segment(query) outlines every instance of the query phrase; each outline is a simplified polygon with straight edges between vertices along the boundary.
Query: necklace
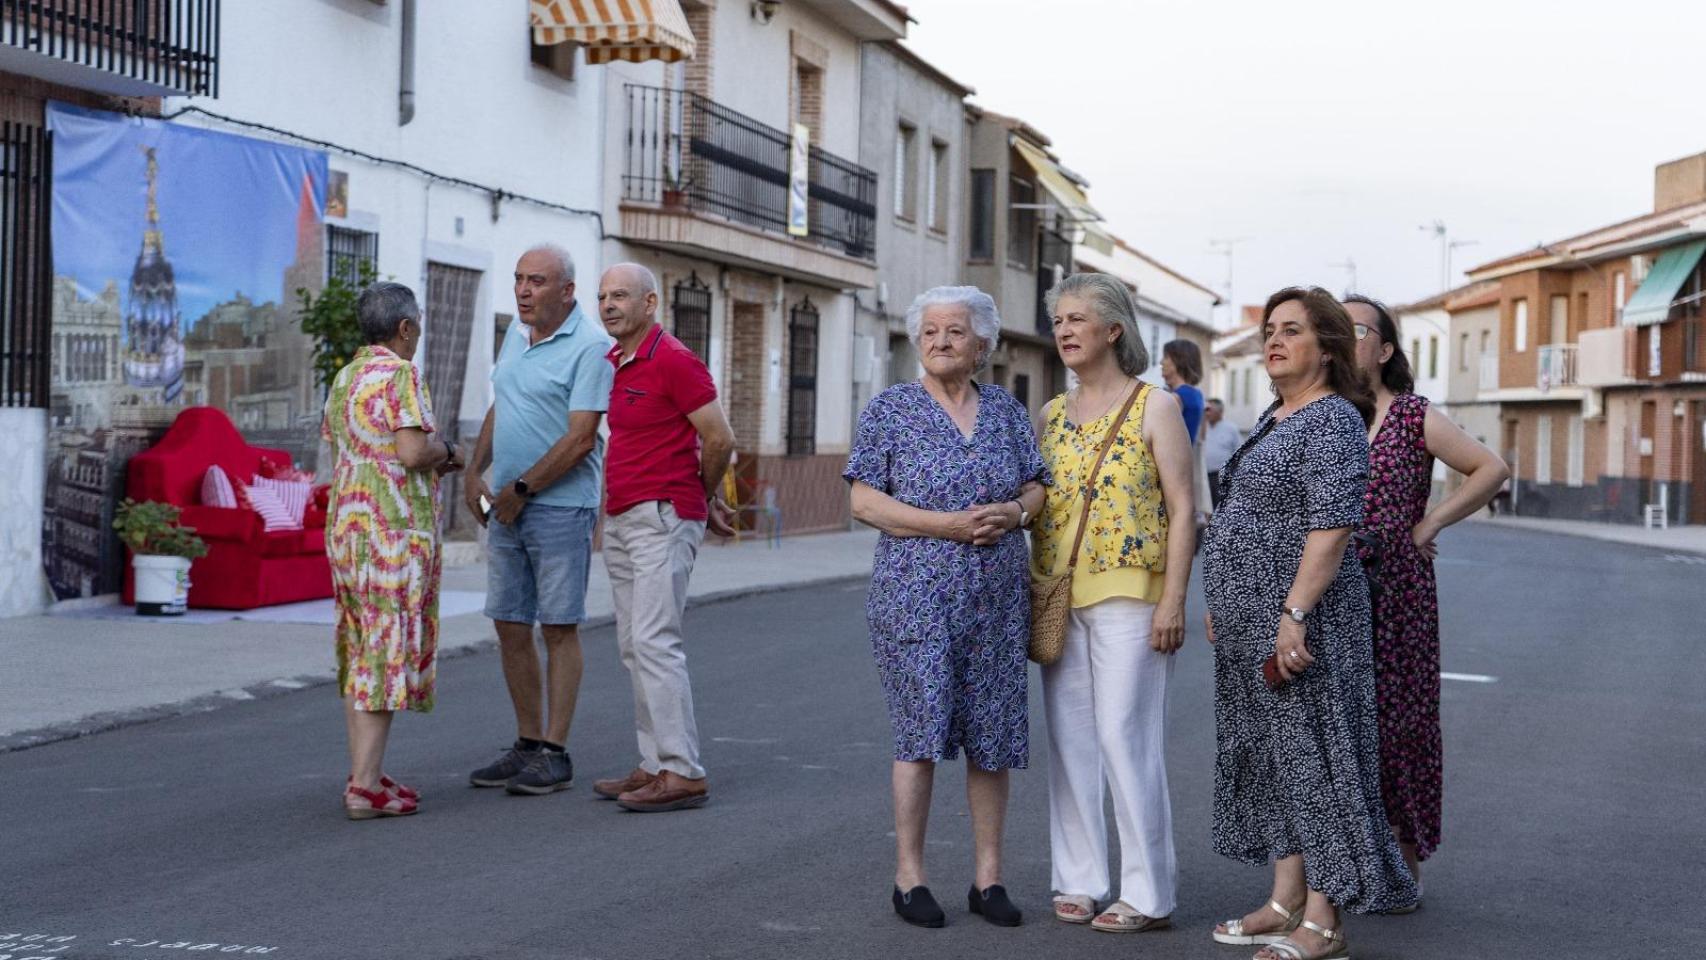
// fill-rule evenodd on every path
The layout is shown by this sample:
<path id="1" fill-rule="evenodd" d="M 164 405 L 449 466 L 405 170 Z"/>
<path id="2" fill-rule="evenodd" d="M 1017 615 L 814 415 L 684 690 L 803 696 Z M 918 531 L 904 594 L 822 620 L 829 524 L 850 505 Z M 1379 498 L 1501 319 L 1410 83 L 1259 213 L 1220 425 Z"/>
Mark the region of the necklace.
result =
<path id="1" fill-rule="evenodd" d="M 1135 378 L 1130 381 L 1125 389 L 1120 391 L 1104 406 L 1099 414 L 1093 418 L 1083 418 L 1083 403 L 1082 386 L 1073 390 L 1072 403 L 1077 415 L 1073 417 L 1073 422 L 1080 425 L 1096 422 L 1104 417 L 1133 390 L 1138 386 Z"/>

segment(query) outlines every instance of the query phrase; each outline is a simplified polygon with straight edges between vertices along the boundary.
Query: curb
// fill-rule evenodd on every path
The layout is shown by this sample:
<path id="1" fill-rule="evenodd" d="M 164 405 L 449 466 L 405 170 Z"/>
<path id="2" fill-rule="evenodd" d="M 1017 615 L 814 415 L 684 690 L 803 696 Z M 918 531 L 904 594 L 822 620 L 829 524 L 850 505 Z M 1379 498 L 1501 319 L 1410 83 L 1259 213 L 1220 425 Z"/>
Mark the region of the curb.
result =
<path id="1" fill-rule="evenodd" d="M 1544 524 L 1544 518 L 1473 517 L 1464 521 L 1498 529 L 1534 533 L 1616 544 L 1639 549 L 1646 549 L 1670 553 L 1706 555 L 1706 544 L 1653 542 L 1629 537 L 1610 535 L 1578 528 L 1554 528 Z M 1610 531 L 1625 529 L 1625 525 L 1603 524 Z M 1626 529 L 1641 530 L 1639 526 Z"/>
<path id="2" fill-rule="evenodd" d="M 177 702 L 89 715 L 74 721 L 0 735 L 0 755 L 11 753 L 178 717 L 206 713 L 248 702 L 270 699 L 333 684 L 336 680 L 335 670 L 322 673 L 272 679 L 243 687 L 213 692 Z M 765 584 L 728 589 L 689 597 L 687 605 L 689 609 L 762 595 L 868 581 L 871 574 L 867 573 L 834 575 L 782 584 Z M 440 660 L 451 660 L 496 650 L 497 644 L 495 637 L 441 651 Z M 614 624 L 613 614 L 589 618 L 580 624 L 582 631 L 605 628 Z M 478 613 L 467 613 L 455 618 L 484 616 Z"/>

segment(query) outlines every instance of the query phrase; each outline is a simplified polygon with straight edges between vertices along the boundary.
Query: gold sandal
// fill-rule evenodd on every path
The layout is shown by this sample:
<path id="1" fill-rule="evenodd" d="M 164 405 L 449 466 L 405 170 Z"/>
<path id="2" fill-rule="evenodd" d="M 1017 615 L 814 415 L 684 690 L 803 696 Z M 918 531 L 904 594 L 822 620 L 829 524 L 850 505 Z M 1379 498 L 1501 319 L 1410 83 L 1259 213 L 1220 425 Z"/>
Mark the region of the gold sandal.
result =
<path id="1" fill-rule="evenodd" d="M 1326 928 L 1305 919 L 1300 921 L 1300 926 L 1311 931 L 1332 944 L 1338 945 L 1326 953 L 1311 957 L 1306 954 L 1302 947 L 1288 937 L 1267 945 L 1263 948 L 1282 960 L 1350 960 L 1348 945 L 1339 931 Z"/>
<path id="2" fill-rule="evenodd" d="M 1277 943 L 1285 939 L 1286 935 L 1297 929 L 1301 920 L 1301 909 L 1295 913 L 1286 909 L 1276 901 L 1270 900 L 1267 906 L 1279 914 L 1285 921 L 1285 926 L 1276 932 L 1246 934 L 1243 928 L 1244 923 L 1242 918 L 1227 920 L 1220 925 L 1226 928 L 1224 933 L 1218 930 L 1213 932 L 1213 939 L 1218 943 L 1234 945 L 1267 945 Z"/>

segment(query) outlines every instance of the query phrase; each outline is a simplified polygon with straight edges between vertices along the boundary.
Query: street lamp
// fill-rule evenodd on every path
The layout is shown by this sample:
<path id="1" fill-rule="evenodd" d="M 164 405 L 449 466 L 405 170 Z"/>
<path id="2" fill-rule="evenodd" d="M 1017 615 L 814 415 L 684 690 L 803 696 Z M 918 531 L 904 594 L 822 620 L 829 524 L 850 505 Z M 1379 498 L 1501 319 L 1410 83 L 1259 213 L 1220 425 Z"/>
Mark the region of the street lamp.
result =
<path id="1" fill-rule="evenodd" d="M 780 6 L 780 0 L 753 0 L 750 7 L 750 15 L 761 24 L 766 25 L 771 22 Z"/>

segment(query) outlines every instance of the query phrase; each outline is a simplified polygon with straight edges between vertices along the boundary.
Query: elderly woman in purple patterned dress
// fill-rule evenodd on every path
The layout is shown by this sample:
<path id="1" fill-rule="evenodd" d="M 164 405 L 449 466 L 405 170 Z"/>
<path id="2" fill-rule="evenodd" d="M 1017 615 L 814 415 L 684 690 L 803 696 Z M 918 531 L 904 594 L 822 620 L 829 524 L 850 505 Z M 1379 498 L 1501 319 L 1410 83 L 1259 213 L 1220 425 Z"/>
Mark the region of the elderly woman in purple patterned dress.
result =
<path id="1" fill-rule="evenodd" d="M 975 848 L 975 880 L 968 896 L 969 910 L 1000 926 L 1017 926 L 1022 918 L 1001 884 L 1001 842 L 1008 791 L 1008 770 L 1028 765 L 1026 652 L 1029 634 L 1028 553 L 1022 527 L 1041 507 L 1048 478 L 1026 409 L 1001 388 L 972 381 L 995 348 L 1000 326 L 993 299 L 975 287 L 937 287 L 919 296 L 907 311 L 907 331 L 921 358 L 921 380 L 898 384 L 877 395 L 862 412 L 846 472 L 855 518 L 880 530 L 867 609 L 873 647 L 896 740 L 893 785 L 897 852 L 893 909 L 910 924 L 940 928 L 946 917 L 926 886 L 923 856 L 935 765 L 964 751 Z"/>

